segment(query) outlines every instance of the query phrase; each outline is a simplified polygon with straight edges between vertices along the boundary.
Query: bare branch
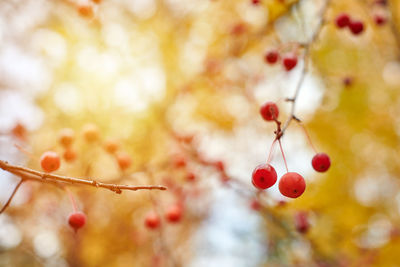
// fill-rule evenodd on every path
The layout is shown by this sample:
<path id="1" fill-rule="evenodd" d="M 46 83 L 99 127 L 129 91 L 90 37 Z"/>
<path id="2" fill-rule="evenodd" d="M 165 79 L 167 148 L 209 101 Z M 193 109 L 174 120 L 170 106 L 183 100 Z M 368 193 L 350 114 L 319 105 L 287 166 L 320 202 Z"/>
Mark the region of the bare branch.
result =
<path id="1" fill-rule="evenodd" d="M 292 104 L 290 114 L 288 118 L 283 125 L 281 130 L 276 132 L 276 138 L 279 139 L 284 133 L 290 124 L 292 120 L 299 120 L 295 115 L 295 105 L 301 88 L 305 79 L 305 77 L 308 72 L 308 64 L 310 51 L 311 47 L 318 37 L 325 22 L 325 14 L 331 0 L 326 0 L 320 12 L 321 14 L 321 18 L 318 25 L 309 42 L 302 45 L 304 49 L 303 56 L 304 66 L 301 75 L 297 84 L 295 90 L 294 96 L 290 98 L 285 99 Z"/>
<path id="2" fill-rule="evenodd" d="M 16 186 L 13 191 L 8 200 L 1 210 L 0 209 L 0 214 L 2 214 L 7 208 L 11 202 L 16 193 L 21 185 L 24 181 L 25 180 L 21 179 Z"/>
<path id="3" fill-rule="evenodd" d="M 8 162 L 0 160 L 0 168 L 13 174 L 17 176 L 21 177 L 22 180 L 33 180 L 41 182 L 70 184 L 72 185 L 77 184 L 103 188 L 108 189 L 119 194 L 122 193 L 122 190 L 129 190 L 133 191 L 142 190 L 164 190 L 168 189 L 164 186 L 158 185 L 151 185 L 135 186 L 129 185 L 111 184 L 99 182 L 95 180 L 91 179 L 89 180 L 58 175 L 46 173 L 38 171 L 24 167 L 10 164 Z"/>

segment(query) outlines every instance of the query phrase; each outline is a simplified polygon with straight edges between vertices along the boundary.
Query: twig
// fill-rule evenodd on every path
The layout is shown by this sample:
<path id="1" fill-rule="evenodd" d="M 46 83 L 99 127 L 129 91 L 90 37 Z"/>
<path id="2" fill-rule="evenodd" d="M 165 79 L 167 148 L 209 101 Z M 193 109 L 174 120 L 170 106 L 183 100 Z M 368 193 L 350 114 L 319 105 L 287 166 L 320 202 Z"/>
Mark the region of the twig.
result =
<path id="1" fill-rule="evenodd" d="M 304 66 L 301 75 L 295 89 L 294 97 L 285 99 L 292 103 L 290 115 L 283 125 L 281 130 L 276 132 L 276 136 L 278 140 L 283 135 L 285 131 L 289 126 L 292 120 L 298 120 L 295 115 L 295 105 L 301 88 L 305 79 L 305 77 L 308 72 L 308 61 L 311 47 L 318 37 L 325 22 L 325 14 L 331 0 L 326 0 L 321 10 L 321 19 L 318 25 L 316 30 L 313 34 L 310 41 L 302 45 L 304 48 L 303 56 Z"/>
<path id="2" fill-rule="evenodd" d="M 133 191 L 140 190 L 164 190 L 168 189 L 164 186 L 158 185 L 150 185 L 136 186 L 128 185 L 112 184 L 104 183 L 93 180 L 89 180 L 58 175 L 46 173 L 20 166 L 12 165 L 5 161 L 0 160 L 0 168 L 4 170 L 14 174 L 22 178 L 22 180 L 33 180 L 41 182 L 59 183 L 74 184 L 78 184 L 108 189 L 119 194 L 122 193 L 122 190 L 129 190 Z"/>
<path id="3" fill-rule="evenodd" d="M 4 212 L 7 208 L 11 202 L 16 193 L 21 185 L 24 181 L 25 180 L 21 179 L 14 189 L 11 195 L 6 203 L 0 211 L 0 214 Z"/>

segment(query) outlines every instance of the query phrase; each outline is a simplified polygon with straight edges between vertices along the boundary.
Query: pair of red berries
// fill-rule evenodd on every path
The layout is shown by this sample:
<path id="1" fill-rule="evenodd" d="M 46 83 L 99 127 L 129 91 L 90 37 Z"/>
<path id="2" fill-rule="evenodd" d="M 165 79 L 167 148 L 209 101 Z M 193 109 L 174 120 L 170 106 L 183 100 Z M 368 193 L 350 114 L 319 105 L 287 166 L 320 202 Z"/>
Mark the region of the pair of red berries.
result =
<path id="1" fill-rule="evenodd" d="M 305 190 L 306 186 L 305 181 L 303 177 L 297 173 L 293 172 L 289 172 L 282 176 L 279 182 L 279 190 L 284 196 L 292 198 L 296 198 L 302 195 Z M 276 183 L 277 179 L 277 174 L 274 168 L 269 164 L 263 164 L 256 167 L 252 174 L 252 182 L 255 187 L 259 189 L 266 189 L 272 186 Z"/>
<path id="2" fill-rule="evenodd" d="M 296 67 L 297 63 L 298 60 L 296 55 L 292 53 L 289 53 L 284 56 L 282 60 L 283 65 L 286 71 L 289 71 Z M 265 54 L 264 59 L 267 63 L 272 64 L 273 64 L 277 63 L 280 58 L 278 51 L 274 50 L 270 50 L 272 51 L 269 51 Z"/>
<path id="3" fill-rule="evenodd" d="M 181 205 L 176 204 L 169 207 L 166 212 L 165 215 L 166 220 L 171 223 L 176 223 L 180 221 L 181 219 L 183 210 Z M 152 211 L 146 215 L 145 220 L 145 226 L 150 229 L 154 229 L 158 228 L 161 222 L 160 216 L 156 213 L 156 212 Z"/>
<path id="4" fill-rule="evenodd" d="M 336 25 L 339 29 L 342 29 L 348 27 L 350 30 L 354 35 L 358 35 L 362 33 L 364 30 L 364 24 L 362 21 L 358 20 L 352 20 L 348 14 L 344 13 L 342 13 L 337 16 L 335 21 Z"/>

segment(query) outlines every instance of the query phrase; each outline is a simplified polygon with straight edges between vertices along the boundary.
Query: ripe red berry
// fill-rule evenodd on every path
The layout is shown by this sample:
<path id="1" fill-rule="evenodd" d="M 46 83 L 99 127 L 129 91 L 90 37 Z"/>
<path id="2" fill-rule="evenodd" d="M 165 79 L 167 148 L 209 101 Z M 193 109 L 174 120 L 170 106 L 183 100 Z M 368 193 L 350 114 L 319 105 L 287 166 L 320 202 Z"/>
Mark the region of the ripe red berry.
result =
<path id="1" fill-rule="evenodd" d="M 300 211 L 295 214 L 294 223 L 295 221 L 295 227 L 297 231 L 303 234 L 304 234 L 308 231 L 310 226 L 308 218 L 308 214 L 306 212 Z"/>
<path id="2" fill-rule="evenodd" d="M 71 227 L 76 231 L 81 228 L 86 224 L 86 216 L 84 213 L 80 212 L 74 212 L 69 215 L 68 222 Z"/>
<path id="3" fill-rule="evenodd" d="M 374 18 L 375 23 L 380 26 L 385 24 L 386 22 L 386 18 L 382 15 L 375 15 Z"/>
<path id="4" fill-rule="evenodd" d="M 155 229 L 159 227 L 160 223 L 160 219 L 157 213 L 153 211 L 152 211 L 148 213 L 145 218 L 145 226 L 150 229 Z"/>
<path id="5" fill-rule="evenodd" d="M 252 182 L 255 187 L 259 189 L 266 189 L 272 186 L 276 183 L 277 179 L 277 174 L 275 170 L 271 165 L 267 164 L 263 164 L 256 167 L 252 174 Z"/>
<path id="6" fill-rule="evenodd" d="M 277 106 L 274 102 L 266 102 L 265 104 L 261 106 L 260 111 L 260 113 L 264 120 L 268 121 L 272 121 L 278 118 L 279 112 L 279 110 Z"/>
<path id="7" fill-rule="evenodd" d="M 363 22 L 359 21 L 351 21 L 349 25 L 349 27 L 351 31 L 354 35 L 358 35 L 362 33 L 364 29 L 364 25 Z"/>
<path id="8" fill-rule="evenodd" d="M 57 170 L 60 166 L 60 159 L 59 155 L 55 152 L 51 151 L 48 151 L 43 153 L 40 159 L 40 163 L 42 168 L 45 172 L 52 172 Z"/>
<path id="9" fill-rule="evenodd" d="M 328 170 L 331 164 L 330 159 L 328 155 L 324 153 L 318 153 L 313 157 L 312 161 L 312 165 L 315 171 L 316 170 L 318 172 L 324 172 Z"/>
<path id="10" fill-rule="evenodd" d="M 276 63 L 277 62 L 279 58 L 279 54 L 278 51 L 274 50 L 270 50 L 272 51 L 269 51 L 265 54 L 264 59 L 267 63 L 272 64 Z"/>
<path id="11" fill-rule="evenodd" d="M 166 211 L 165 216 L 167 221 L 173 223 L 179 222 L 182 216 L 182 206 L 177 204 L 170 206 Z"/>
<path id="12" fill-rule="evenodd" d="M 261 0 L 251 0 L 251 1 L 253 5 L 257 5 L 260 4 Z"/>
<path id="13" fill-rule="evenodd" d="M 293 54 L 287 54 L 283 59 L 283 64 L 287 72 L 293 69 L 297 64 L 297 57 Z"/>
<path id="14" fill-rule="evenodd" d="M 305 190 L 306 186 L 305 181 L 303 177 L 297 173 L 291 172 L 289 172 L 284 175 L 281 178 L 279 182 L 279 189 L 282 195 L 292 198 L 296 198 L 302 195 Z"/>
<path id="15" fill-rule="evenodd" d="M 339 14 L 336 18 L 335 22 L 337 27 L 340 28 L 344 28 L 348 26 L 349 26 L 350 22 L 350 18 L 348 14 L 344 13 L 340 14 Z"/>

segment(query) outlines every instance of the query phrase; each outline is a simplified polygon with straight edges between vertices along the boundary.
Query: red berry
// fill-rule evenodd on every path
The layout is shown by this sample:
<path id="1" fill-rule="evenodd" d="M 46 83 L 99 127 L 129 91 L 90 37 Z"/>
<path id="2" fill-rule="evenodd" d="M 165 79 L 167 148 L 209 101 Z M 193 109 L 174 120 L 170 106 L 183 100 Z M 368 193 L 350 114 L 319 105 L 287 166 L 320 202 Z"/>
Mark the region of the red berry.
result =
<path id="1" fill-rule="evenodd" d="M 69 128 L 64 128 L 66 129 L 62 129 L 59 134 L 59 140 L 60 144 L 66 148 L 70 146 L 73 142 L 74 140 L 75 134 L 73 130 Z"/>
<path id="2" fill-rule="evenodd" d="M 292 54 L 287 54 L 283 59 L 283 64 L 287 72 L 288 71 L 292 70 L 297 64 L 297 60 L 298 61 L 296 56 Z"/>
<path id="3" fill-rule="evenodd" d="M 174 161 L 173 163 L 176 168 L 182 168 L 186 166 L 186 158 L 184 156 L 180 155 L 176 155 L 173 160 Z"/>
<path id="4" fill-rule="evenodd" d="M 217 161 L 213 164 L 215 164 L 215 166 L 217 169 L 218 170 L 221 172 L 224 172 L 225 170 L 225 164 L 221 161 Z"/>
<path id="5" fill-rule="evenodd" d="M 272 121 L 278 118 L 279 112 L 279 110 L 277 106 L 274 102 L 266 102 L 265 104 L 261 106 L 260 111 L 260 113 L 264 120 L 268 121 Z"/>
<path id="6" fill-rule="evenodd" d="M 86 17 L 92 17 L 94 13 L 93 8 L 89 5 L 80 5 L 82 6 L 78 6 L 78 12 L 81 16 Z"/>
<path id="7" fill-rule="evenodd" d="M 336 18 L 335 22 L 337 27 L 339 28 L 343 28 L 349 26 L 350 22 L 350 18 L 348 14 L 344 13 L 340 14 L 336 17 Z"/>
<path id="8" fill-rule="evenodd" d="M 387 0 L 377 0 L 373 3 L 375 4 L 385 6 L 387 5 Z"/>
<path id="9" fill-rule="evenodd" d="M 282 195 L 292 198 L 296 198 L 302 195 L 305 190 L 306 186 L 305 181 L 303 177 L 297 173 L 291 172 L 289 172 L 284 175 L 281 178 L 279 182 L 279 189 Z"/>
<path id="10" fill-rule="evenodd" d="M 318 153 L 313 157 L 312 161 L 312 165 L 315 171 L 316 170 L 318 172 L 324 172 L 328 170 L 331 164 L 330 159 L 328 155 L 324 153 Z"/>
<path id="11" fill-rule="evenodd" d="M 17 123 L 14 127 L 11 132 L 12 132 L 13 136 L 14 136 L 22 140 L 25 140 L 26 138 L 27 131 L 24 125 L 20 123 Z"/>
<path id="12" fill-rule="evenodd" d="M 194 173 L 190 172 L 186 175 L 186 180 L 191 182 L 195 181 L 196 177 Z"/>
<path id="13" fill-rule="evenodd" d="M 295 214 L 295 227 L 297 231 L 303 234 L 304 234 L 308 231 L 310 226 L 308 218 L 308 214 L 305 212 L 301 211 Z"/>
<path id="14" fill-rule="evenodd" d="M 364 29 L 364 25 L 363 22 L 359 21 L 351 21 L 349 25 L 349 27 L 351 31 L 354 35 L 358 35 L 362 33 Z"/>
<path id="15" fill-rule="evenodd" d="M 255 187 L 259 189 L 266 189 L 272 186 L 276 183 L 277 179 L 277 174 L 275 170 L 271 165 L 267 164 L 263 164 L 256 167 L 252 174 L 252 182 Z"/>
<path id="16" fill-rule="evenodd" d="M 71 162 L 75 160 L 77 156 L 77 155 L 76 151 L 72 148 L 68 148 L 64 151 L 63 156 L 64 160 L 68 162 Z"/>
<path id="17" fill-rule="evenodd" d="M 260 4 L 261 0 L 251 0 L 251 1 L 253 5 L 257 5 Z"/>
<path id="18" fill-rule="evenodd" d="M 374 18 L 375 23 L 380 26 L 386 23 L 386 18 L 384 16 L 380 15 L 375 15 Z"/>
<path id="19" fill-rule="evenodd" d="M 343 80 L 343 84 L 347 87 L 351 86 L 353 82 L 353 78 L 351 77 L 345 77 Z"/>
<path id="20" fill-rule="evenodd" d="M 117 162 L 121 170 L 125 170 L 131 166 L 132 164 L 132 159 L 130 155 L 124 152 L 121 152 L 117 154 L 116 157 Z"/>
<path id="21" fill-rule="evenodd" d="M 40 159 L 40 163 L 42 168 L 45 172 L 52 172 L 57 170 L 60 166 L 60 159 L 59 155 L 55 152 L 51 151 L 48 151 L 43 153 Z"/>
<path id="22" fill-rule="evenodd" d="M 179 222 L 182 216 L 182 207 L 179 205 L 175 204 L 175 205 L 170 206 L 167 210 L 165 214 L 166 220 L 172 223 L 174 223 Z"/>
<path id="23" fill-rule="evenodd" d="M 160 223 L 160 219 L 157 213 L 153 211 L 152 211 L 148 213 L 145 218 L 145 226 L 150 229 L 155 229 L 159 227 Z"/>
<path id="24" fill-rule="evenodd" d="M 277 62 L 279 57 L 279 53 L 275 50 L 270 50 L 272 51 L 269 51 L 265 54 L 264 59 L 267 63 L 272 64 L 276 63 Z"/>
<path id="25" fill-rule="evenodd" d="M 256 199 L 253 199 L 251 202 L 251 208 L 256 211 L 259 211 L 261 208 L 262 207 L 260 202 Z"/>
<path id="26" fill-rule="evenodd" d="M 68 222 L 71 227 L 76 231 L 81 228 L 86 224 L 86 216 L 84 213 L 80 212 L 74 212 L 69 215 Z"/>

